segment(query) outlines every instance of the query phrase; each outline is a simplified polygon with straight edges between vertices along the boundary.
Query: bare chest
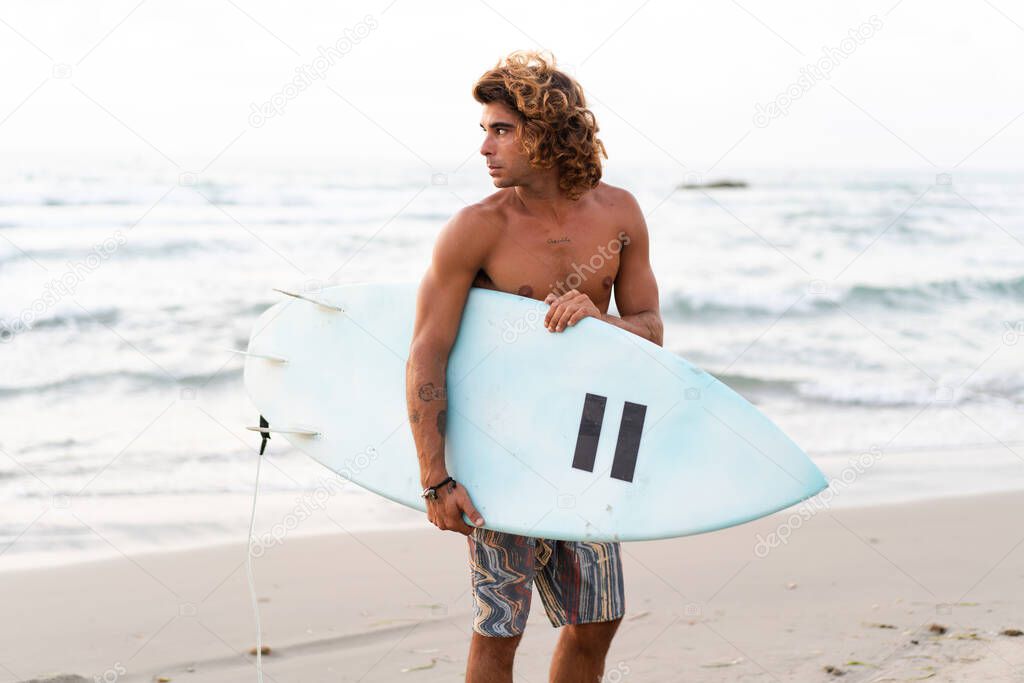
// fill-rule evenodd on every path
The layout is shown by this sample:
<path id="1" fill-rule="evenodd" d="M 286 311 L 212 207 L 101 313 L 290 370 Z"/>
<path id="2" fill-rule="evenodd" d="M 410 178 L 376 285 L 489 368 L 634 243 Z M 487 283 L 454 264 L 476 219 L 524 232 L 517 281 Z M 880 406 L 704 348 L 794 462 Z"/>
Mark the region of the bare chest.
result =
<path id="1" fill-rule="evenodd" d="M 625 234 L 608 216 L 593 215 L 563 226 L 541 226 L 534 222 L 510 223 L 502 232 L 484 267 L 478 274 L 474 286 L 489 288 L 542 300 L 550 293 L 560 295 L 573 289 L 586 293 L 602 312 L 607 312 L 614 283 L 618 273 Z"/>

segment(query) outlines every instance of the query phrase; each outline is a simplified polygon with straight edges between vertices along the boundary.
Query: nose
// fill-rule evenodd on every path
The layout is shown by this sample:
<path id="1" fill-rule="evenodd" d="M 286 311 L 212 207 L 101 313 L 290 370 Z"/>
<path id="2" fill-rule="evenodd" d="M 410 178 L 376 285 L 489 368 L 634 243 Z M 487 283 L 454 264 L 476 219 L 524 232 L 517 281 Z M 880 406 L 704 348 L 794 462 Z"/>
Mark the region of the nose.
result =
<path id="1" fill-rule="evenodd" d="M 482 144 L 480 148 L 480 153 L 486 158 L 493 155 L 493 143 L 490 137 L 491 136 L 487 136 Z"/>

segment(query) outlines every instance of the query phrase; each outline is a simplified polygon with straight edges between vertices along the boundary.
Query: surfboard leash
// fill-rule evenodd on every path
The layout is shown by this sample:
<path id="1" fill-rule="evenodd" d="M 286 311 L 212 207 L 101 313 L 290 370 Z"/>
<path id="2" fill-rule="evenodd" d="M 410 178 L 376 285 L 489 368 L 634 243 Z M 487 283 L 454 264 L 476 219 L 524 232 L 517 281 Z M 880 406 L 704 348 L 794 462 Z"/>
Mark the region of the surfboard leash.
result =
<path id="1" fill-rule="evenodd" d="M 257 464 L 250 521 L 247 554 L 247 574 L 251 600 L 256 626 L 256 667 L 258 683 L 263 683 L 262 658 L 262 635 L 260 615 L 253 568 L 253 548 L 255 540 L 254 532 L 261 465 L 267 444 L 270 438 L 269 424 L 265 417 L 260 414 L 259 422 L 261 442 L 257 460 Z"/>

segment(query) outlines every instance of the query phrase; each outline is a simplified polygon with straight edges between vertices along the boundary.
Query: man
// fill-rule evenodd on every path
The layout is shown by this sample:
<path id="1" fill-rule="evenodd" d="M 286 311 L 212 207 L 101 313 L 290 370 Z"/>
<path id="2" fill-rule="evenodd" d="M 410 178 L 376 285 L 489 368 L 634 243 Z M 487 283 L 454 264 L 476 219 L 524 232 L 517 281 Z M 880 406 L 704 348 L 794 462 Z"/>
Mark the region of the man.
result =
<path id="1" fill-rule="evenodd" d="M 528 613 L 535 582 L 551 624 L 562 629 L 551 666 L 551 681 L 600 681 L 605 657 L 624 610 L 619 543 L 563 542 L 483 530 L 485 522 L 472 504 L 471 493 L 451 478 L 445 463 L 446 369 L 470 287 L 474 286 L 514 293 L 550 304 L 544 326 L 552 333 L 561 332 L 589 315 L 662 345 L 662 332 L 657 285 L 649 262 L 647 226 L 637 202 L 629 192 L 601 182 L 601 155 L 605 153 L 593 114 L 588 110 L 581 87 L 571 77 L 556 69 L 553 57 L 533 52 L 514 52 L 480 78 L 472 93 L 482 105 L 483 155 L 498 192 L 459 211 L 441 231 L 418 293 L 416 319 L 407 368 L 407 394 L 409 417 L 418 452 L 429 520 L 439 528 L 468 535 L 476 616 L 467 667 L 467 682 L 512 681 L 512 662 Z M 613 291 L 621 318 L 606 314 Z M 476 528 L 464 523 L 463 512 Z"/>

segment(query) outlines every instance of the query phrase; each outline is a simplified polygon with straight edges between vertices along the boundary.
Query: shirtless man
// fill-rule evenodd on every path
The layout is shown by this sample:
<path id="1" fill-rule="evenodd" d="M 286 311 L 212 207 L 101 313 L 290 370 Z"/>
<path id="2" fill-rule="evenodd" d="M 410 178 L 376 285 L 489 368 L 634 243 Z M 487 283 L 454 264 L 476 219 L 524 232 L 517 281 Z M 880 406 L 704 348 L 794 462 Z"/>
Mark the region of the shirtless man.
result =
<path id="1" fill-rule="evenodd" d="M 440 529 L 467 534 L 476 614 L 465 679 L 472 683 L 512 682 L 514 653 L 522 635 L 535 582 L 551 624 L 562 628 L 550 669 L 551 681 L 596 683 L 602 678 L 605 656 L 625 609 L 619 543 L 565 542 L 487 531 L 468 490 L 450 479 L 445 460 L 446 370 L 470 287 L 475 286 L 517 294 L 550 303 L 544 323 L 549 332 L 559 333 L 588 315 L 662 345 L 663 333 L 656 282 L 649 262 L 647 226 L 637 202 L 629 192 L 600 182 L 603 145 L 596 137 L 597 125 L 578 83 L 554 67 L 554 58 L 531 52 L 514 52 L 481 77 L 472 93 L 482 105 L 483 142 L 481 149 L 497 192 L 459 211 L 441 231 L 417 296 L 416 319 L 407 368 L 407 396 L 409 417 L 418 455 L 429 520 Z M 613 290 L 620 317 L 607 314 Z"/>

